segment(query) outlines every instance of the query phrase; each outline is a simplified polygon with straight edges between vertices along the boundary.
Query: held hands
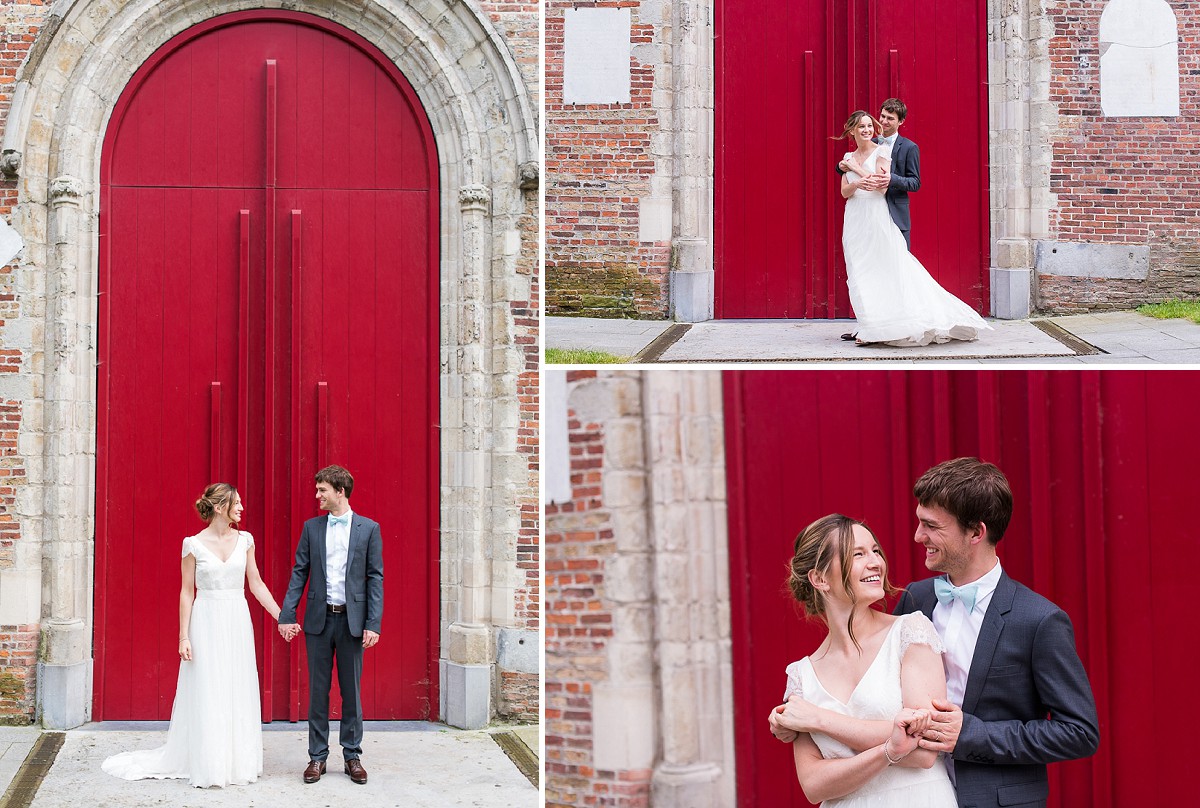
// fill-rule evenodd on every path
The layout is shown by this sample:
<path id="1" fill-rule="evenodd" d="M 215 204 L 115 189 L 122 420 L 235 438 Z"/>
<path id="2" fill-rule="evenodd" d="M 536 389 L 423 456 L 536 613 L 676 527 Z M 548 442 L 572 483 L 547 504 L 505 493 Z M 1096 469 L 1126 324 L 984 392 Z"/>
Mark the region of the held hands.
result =
<path id="1" fill-rule="evenodd" d="M 787 708 L 786 704 L 773 708 L 769 716 L 769 724 L 772 735 L 782 742 L 787 743 L 791 743 L 795 741 L 799 733 L 782 725 L 782 714 Z"/>
<path id="2" fill-rule="evenodd" d="M 282 624 L 282 623 L 278 625 L 279 634 L 289 643 L 301 632 L 301 627 L 298 623 Z"/>
<path id="3" fill-rule="evenodd" d="M 963 714 L 961 708 L 946 700 L 934 699 L 932 703 L 934 709 L 929 726 L 922 730 L 919 744 L 921 748 L 937 752 L 953 753 L 963 725 Z"/>
<path id="4" fill-rule="evenodd" d="M 785 740 L 774 730 L 777 725 L 781 731 L 792 733 L 792 737 L 788 742 L 794 739 L 795 734 L 802 732 L 808 733 L 819 730 L 819 709 L 798 694 L 794 693 L 789 698 L 787 702 L 774 709 L 771 716 L 772 732 L 781 740 Z"/>
<path id="5" fill-rule="evenodd" d="M 926 710 L 914 710 L 906 708 L 897 713 L 894 723 L 892 733 L 885 745 L 884 749 L 890 761 L 902 759 L 918 747 L 921 735 L 930 725 L 932 718 L 930 711 Z"/>

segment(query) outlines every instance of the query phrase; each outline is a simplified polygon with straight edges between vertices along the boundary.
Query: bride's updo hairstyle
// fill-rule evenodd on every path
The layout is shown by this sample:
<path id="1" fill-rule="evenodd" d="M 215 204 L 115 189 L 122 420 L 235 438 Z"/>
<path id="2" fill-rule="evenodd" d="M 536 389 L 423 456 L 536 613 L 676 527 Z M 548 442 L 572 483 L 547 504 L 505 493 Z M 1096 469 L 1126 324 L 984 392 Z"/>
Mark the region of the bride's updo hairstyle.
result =
<path id="1" fill-rule="evenodd" d="M 848 119 L 841 134 L 830 138 L 834 140 L 840 140 L 850 137 L 862 117 L 866 116 L 870 118 L 873 126 L 875 135 L 879 135 L 882 130 L 882 126 L 878 120 L 869 112 L 862 110 L 856 110 Z"/>
<path id="2" fill-rule="evenodd" d="M 195 502 L 195 508 L 201 519 L 210 523 L 217 513 L 228 516 L 233 505 L 237 494 L 236 487 L 226 483 L 215 483 L 208 486 L 201 497 Z"/>
<path id="3" fill-rule="evenodd" d="M 841 562 L 850 556 L 854 544 L 853 527 L 862 526 L 875 539 L 874 534 L 865 523 L 835 513 L 818 519 L 805 528 L 795 540 L 793 557 L 790 564 L 788 586 L 794 598 L 801 606 L 806 617 L 819 619 L 828 626 L 826 616 L 825 593 L 813 586 L 809 573 L 815 571 L 827 579 L 830 577 L 835 561 Z M 851 583 L 851 564 L 841 563 L 841 582 L 843 590 L 850 596 L 852 607 L 857 603 Z M 887 575 L 887 561 L 884 555 L 883 590 L 889 596 L 900 591 L 891 584 Z M 861 650 L 853 630 L 854 613 L 852 608 L 846 625 L 852 642 Z"/>

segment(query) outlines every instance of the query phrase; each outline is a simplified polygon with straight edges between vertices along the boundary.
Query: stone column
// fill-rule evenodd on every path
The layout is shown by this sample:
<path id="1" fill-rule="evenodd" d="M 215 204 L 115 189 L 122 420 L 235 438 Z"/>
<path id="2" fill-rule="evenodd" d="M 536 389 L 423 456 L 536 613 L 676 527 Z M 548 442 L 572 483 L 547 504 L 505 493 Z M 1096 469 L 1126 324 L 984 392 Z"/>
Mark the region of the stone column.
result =
<path id="1" fill-rule="evenodd" d="M 45 387 L 43 460 L 46 480 L 42 520 L 43 616 L 38 679 L 38 702 L 43 726 L 49 729 L 68 729 L 84 723 L 91 714 L 91 634 L 88 622 L 91 600 L 91 563 L 90 546 L 94 459 L 95 373 L 90 326 L 94 319 L 87 308 L 95 305 L 95 294 L 90 287 L 91 239 L 85 232 L 92 224 L 81 204 L 86 194 L 80 180 L 63 175 L 51 181 L 49 190 L 51 259 L 47 284 L 47 320 L 44 358 Z"/>
<path id="2" fill-rule="evenodd" d="M 1052 160 L 1051 133 L 1056 124 L 1056 112 L 1049 99 L 1050 72 L 1049 43 L 1053 23 L 1044 14 L 1041 0 L 989 0 L 990 167 L 992 239 L 991 308 L 994 316 L 1004 319 L 1020 319 L 1030 315 L 1036 271 L 1036 241 L 1049 237 L 1049 213 L 1055 204 L 1048 177 Z"/>
<path id="3" fill-rule="evenodd" d="M 452 726 L 474 730 L 488 725 L 491 711 L 491 566 L 489 549 L 491 508 L 487 493 L 491 477 L 487 449 L 491 420 L 487 408 L 489 356 L 487 282 L 490 271 L 486 241 L 491 195 L 489 187 L 474 183 L 460 188 L 460 255 L 463 279 L 456 290 L 455 316 L 447 319 L 457 331 L 450 343 L 458 346 L 449 375 L 450 395 L 443 394 L 443 428 L 452 433 L 450 454 L 445 457 L 444 485 L 449 487 L 455 508 L 443 528 L 442 565 L 457 566 L 457 592 L 444 597 L 453 610 L 443 637 L 440 665 L 440 715 Z"/>
<path id="4" fill-rule="evenodd" d="M 598 770 L 620 772 L 645 772 L 654 766 L 658 748 L 656 684 L 655 678 L 653 552 L 648 529 L 647 486 L 644 446 L 643 381 L 648 373 L 605 373 L 594 382 L 581 383 L 570 392 L 569 406 L 581 423 L 603 423 L 604 439 L 604 470 L 601 497 L 611 516 L 613 550 L 604 563 L 604 598 L 611 605 L 612 634 L 607 643 L 607 678 L 592 685 L 592 766 Z"/>
<path id="5" fill-rule="evenodd" d="M 670 317 L 679 322 L 698 322 L 713 319 L 715 288 L 713 237 L 713 57 L 712 0 L 676 0 L 672 5 L 672 26 L 674 37 L 672 56 L 673 97 L 671 114 L 674 158 L 672 195 L 673 227 L 670 286 Z"/>
<path id="6" fill-rule="evenodd" d="M 683 808 L 718 808 L 735 804 L 735 788 L 727 520 L 721 375 L 715 371 L 646 373 L 643 380 L 650 530 L 654 556 L 655 636 L 660 713 L 661 752 L 652 780 L 653 805 Z"/>

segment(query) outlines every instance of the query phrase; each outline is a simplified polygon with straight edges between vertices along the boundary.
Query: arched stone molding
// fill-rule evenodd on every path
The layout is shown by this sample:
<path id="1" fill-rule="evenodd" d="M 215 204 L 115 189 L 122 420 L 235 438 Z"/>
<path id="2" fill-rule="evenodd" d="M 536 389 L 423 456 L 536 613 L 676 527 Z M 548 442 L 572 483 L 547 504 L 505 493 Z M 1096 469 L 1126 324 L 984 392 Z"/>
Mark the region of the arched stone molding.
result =
<path id="1" fill-rule="evenodd" d="M 530 279 L 515 272 L 527 194 L 536 189 L 536 117 L 513 56 L 486 16 L 470 3 L 456 0 L 321 0 L 231 0 L 59 0 L 20 73 L 4 139 L 5 165 L 20 174 L 13 222 L 27 244 L 16 282 L 26 310 L 45 327 L 32 352 L 30 397 L 45 404 L 21 425 L 31 473 L 21 512 L 24 540 L 42 558 L 43 646 L 38 688 L 43 723 L 50 728 L 76 727 L 90 716 L 92 572 L 95 478 L 99 172 L 104 132 L 117 99 L 138 67 L 162 44 L 197 23 L 233 11 L 285 7 L 338 23 L 373 43 L 403 72 L 420 98 L 434 130 L 440 168 L 441 559 L 441 637 L 443 686 L 448 668 L 494 669 L 496 628 L 511 624 L 519 509 L 509 500 L 528 485 L 528 473 L 516 447 L 520 416 L 516 381 L 526 362 L 516 340 L 508 300 L 531 300 Z M 463 719 L 476 727 L 489 720 L 491 681 L 485 681 L 483 695 L 442 691 L 442 715 L 450 698 L 476 705 Z M 454 634 L 470 634 L 472 643 L 451 642 Z M 466 687 L 479 687 L 479 678 L 459 677 Z"/>

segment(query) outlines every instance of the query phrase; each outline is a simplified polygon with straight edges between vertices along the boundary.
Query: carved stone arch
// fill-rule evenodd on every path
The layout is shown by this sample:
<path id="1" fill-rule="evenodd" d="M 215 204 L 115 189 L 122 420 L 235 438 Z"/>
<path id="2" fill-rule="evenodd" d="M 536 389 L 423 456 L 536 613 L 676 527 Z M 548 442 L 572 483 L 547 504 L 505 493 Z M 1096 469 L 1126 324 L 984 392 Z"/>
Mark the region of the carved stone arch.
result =
<path id="1" fill-rule="evenodd" d="M 441 714 L 479 725 L 479 710 L 455 712 L 454 699 L 482 707 L 486 723 L 490 696 L 466 695 L 467 690 L 491 692 L 496 626 L 513 620 L 503 612 L 515 585 L 499 562 L 514 556 L 512 520 L 493 492 L 525 487 L 527 474 L 513 463 L 519 415 L 516 379 L 526 362 L 520 346 L 514 343 L 509 299 L 530 299 L 528 278 L 513 272 L 520 219 L 527 214 L 526 194 L 537 185 L 536 118 L 527 89 L 509 49 L 486 16 L 468 2 L 436 0 L 414 3 L 391 0 L 295 0 L 286 7 L 340 24 L 377 46 L 410 81 L 430 119 L 438 151 L 440 188 L 440 346 L 442 409 L 442 616 L 443 681 Z M 45 403 L 21 424 L 42 445 L 28 495 L 41 501 L 25 524 L 31 549 L 43 558 L 43 646 L 37 692 L 44 725 L 55 728 L 76 726 L 89 718 L 96 417 L 98 187 L 104 133 L 118 97 L 136 70 L 157 48 L 187 28 L 221 14 L 255 8 L 281 8 L 281 2 L 166 0 L 75 0 L 56 4 L 20 72 L 3 142 L 5 172 L 18 175 L 18 199 L 12 218 L 26 245 L 21 268 L 27 302 L 42 327 L 34 347 L 34 397 Z"/>

